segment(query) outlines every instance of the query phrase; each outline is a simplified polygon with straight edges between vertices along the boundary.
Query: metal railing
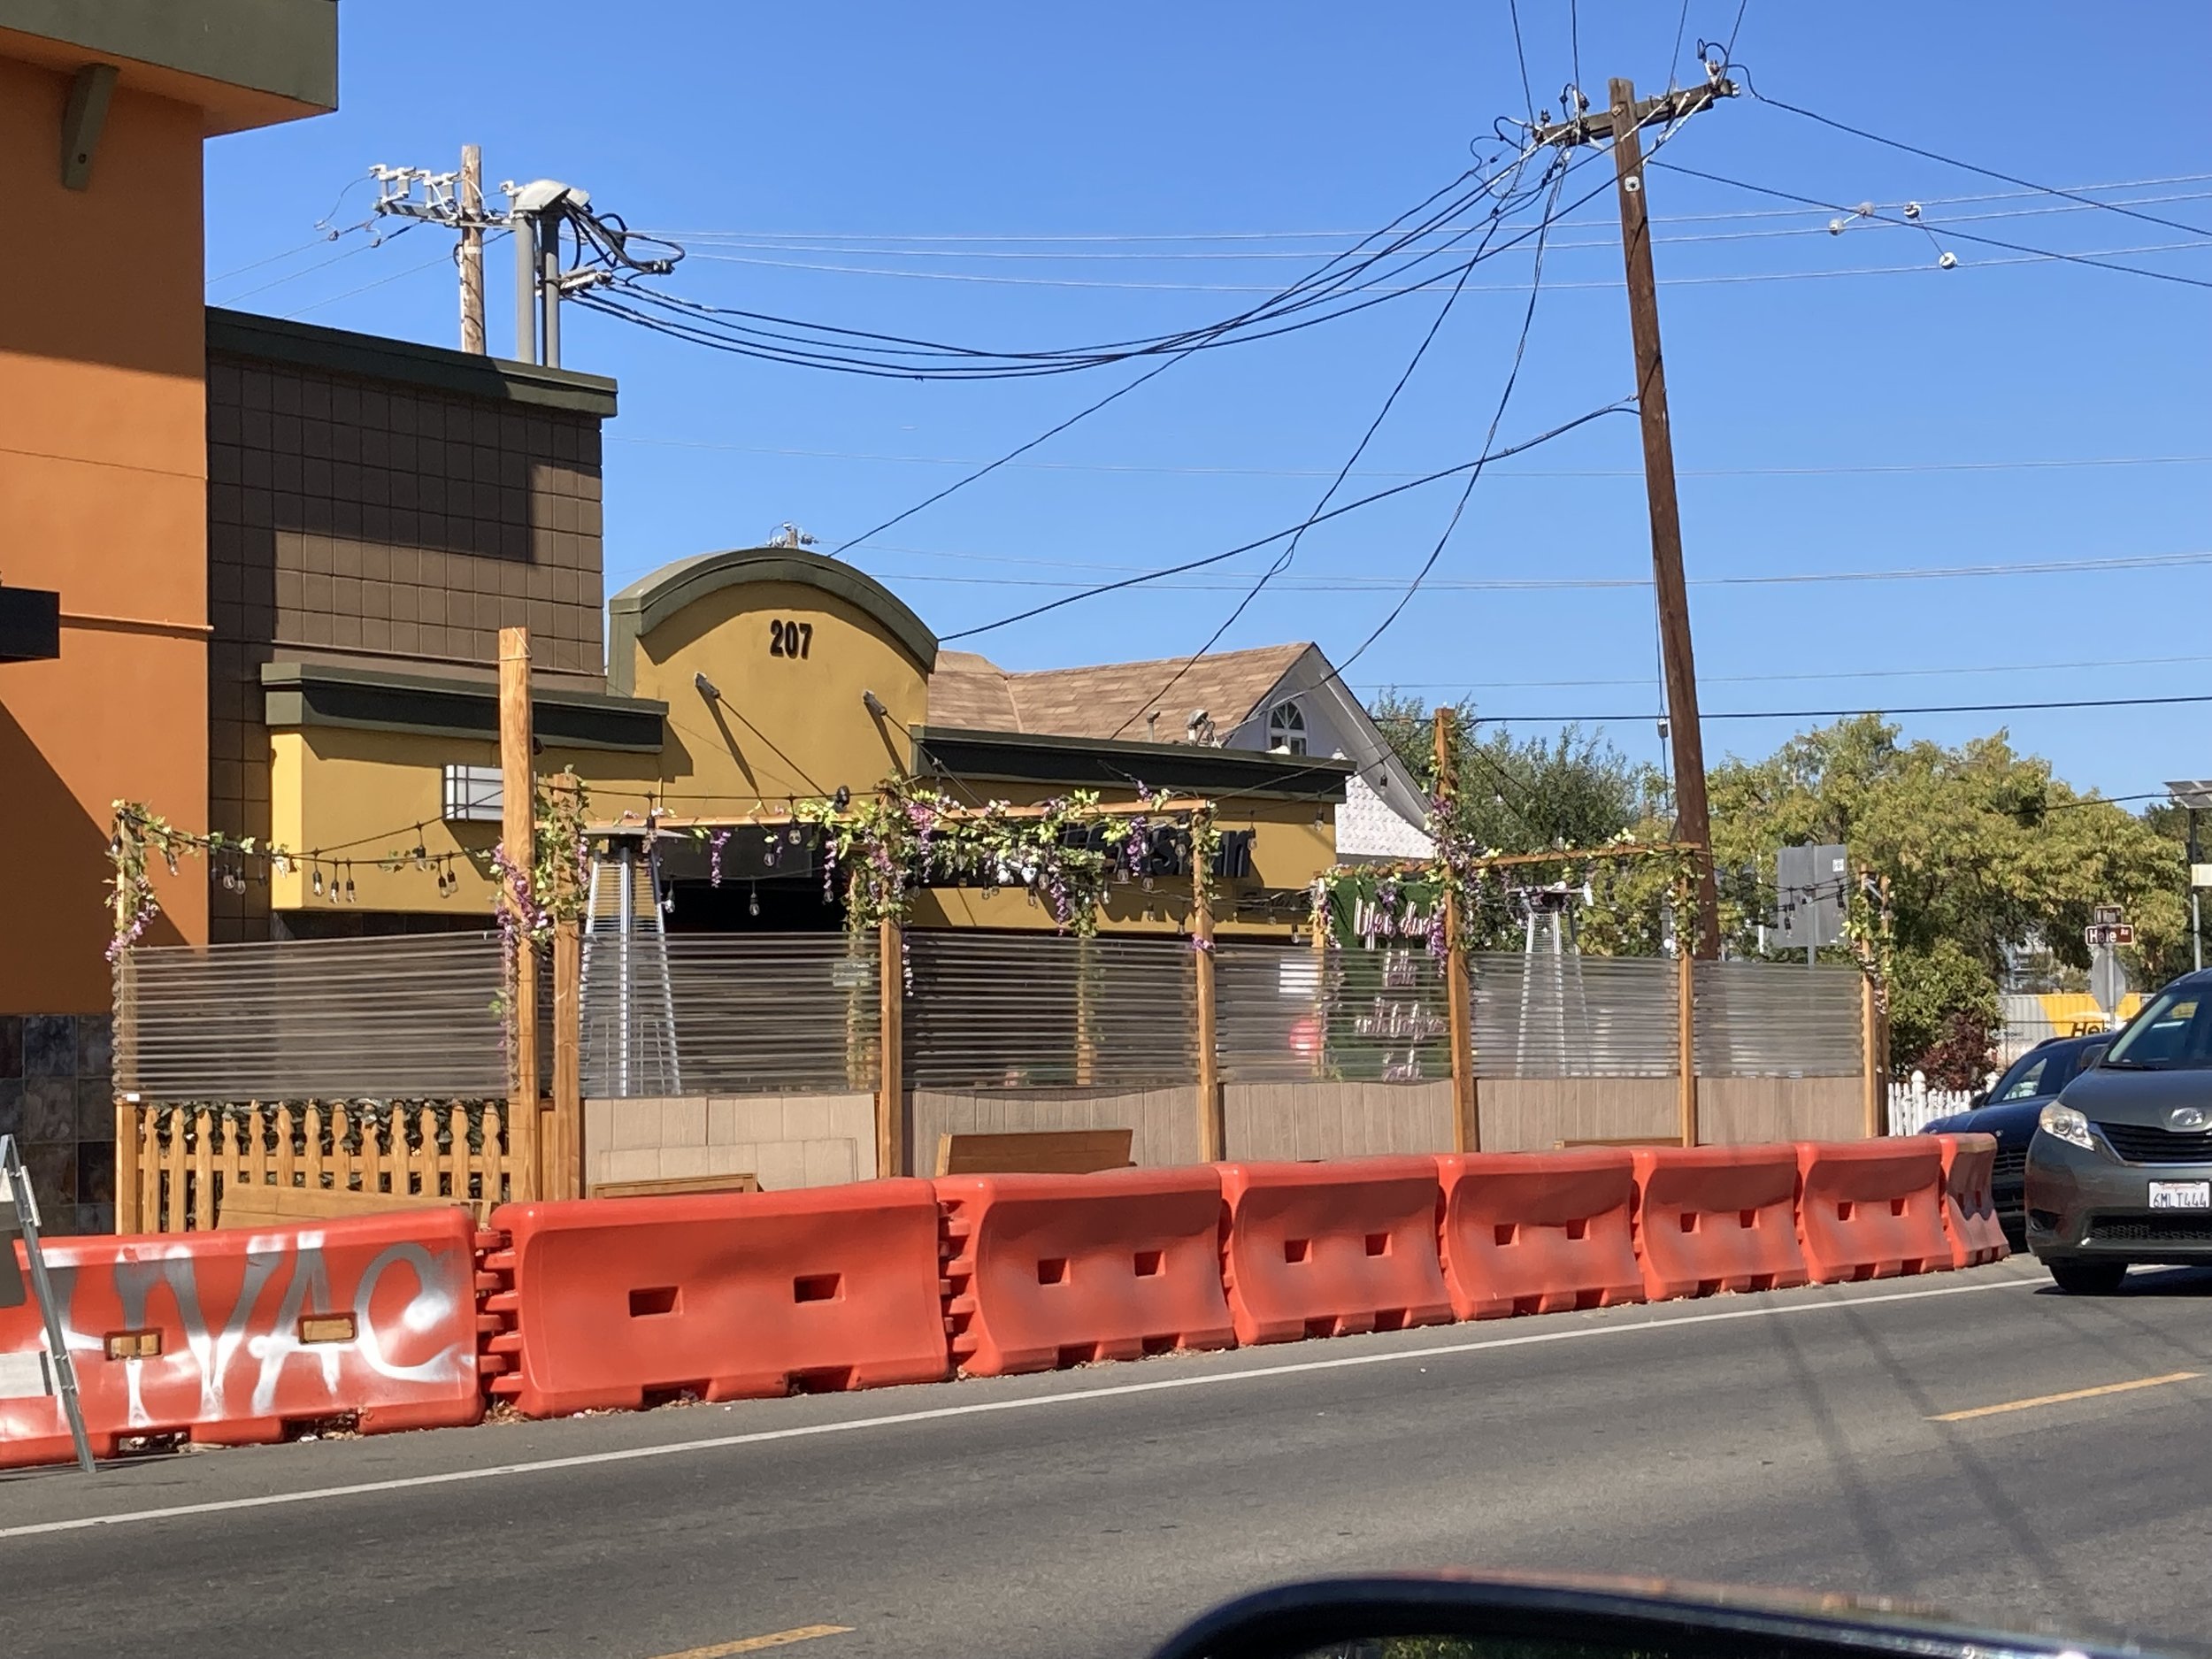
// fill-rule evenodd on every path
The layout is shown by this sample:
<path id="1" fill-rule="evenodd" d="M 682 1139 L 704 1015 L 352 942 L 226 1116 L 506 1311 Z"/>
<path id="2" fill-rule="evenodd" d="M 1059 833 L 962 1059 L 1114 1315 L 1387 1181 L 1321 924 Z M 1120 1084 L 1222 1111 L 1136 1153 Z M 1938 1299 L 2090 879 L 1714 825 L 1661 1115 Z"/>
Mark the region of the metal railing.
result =
<path id="1" fill-rule="evenodd" d="M 837 933 L 639 935 L 628 942 L 595 939 L 586 958 L 583 993 L 583 1092 L 588 1098 L 635 1098 L 874 1088 L 879 1077 L 880 971 L 874 941 Z"/>
<path id="2" fill-rule="evenodd" d="M 502 1019 L 495 1010 L 503 974 L 499 939 L 488 933 L 135 949 L 119 969 L 116 1087 L 161 1101 L 438 1100 L 504 1096 L 509 1084 Z"/>
<path id="3" fill-rule="evenodd" d="M 1863 974 L 1855 968 L 1842 966 L 1793 967 L 1786 964 L 1742 961 L 1695 963 L 1695 1057 L 1699 1075 L 1712 1077 L 1773 1076 L 1858 1076 L 1864 1063 L 1861 1024 Z"/>
<path id="4" fill-rule="evenodd" d="M 1645 1077 L 1677 1075 L 1680 1039 L 1674 964 L 1670 958 L 1477 952 L 1469 958 L 1474 1000 L 1473 1038 L 1477 1076 L 1497 1078 Z"/>
<path id="5" fill-rule="evenodd" d="M 941 1088 L 1063 1086 L 1131 1087 L 1189 1084 L 1196 1073 L 1192 950 L 1182 938 L 1079 938 L 1052 934 L 1000 934 L 913 931 L 906 938 L 910 982 L 903 1010 L 904 1074 L 910 1086 Z"/>

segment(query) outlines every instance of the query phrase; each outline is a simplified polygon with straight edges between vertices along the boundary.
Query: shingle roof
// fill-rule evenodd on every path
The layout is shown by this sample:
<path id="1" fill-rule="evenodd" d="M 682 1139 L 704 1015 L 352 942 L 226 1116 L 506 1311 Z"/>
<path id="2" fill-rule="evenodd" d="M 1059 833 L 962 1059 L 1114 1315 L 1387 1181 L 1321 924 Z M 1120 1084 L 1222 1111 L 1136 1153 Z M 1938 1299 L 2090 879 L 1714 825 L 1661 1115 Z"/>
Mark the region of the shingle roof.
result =
<path id="1" fill-rule="evenodd" d="M 1190 664 L 1163 698 L 1160 690 L 1186 666 L 1182 658 L 1010 673 L 975 654 L 942 650 L 928 686 L 931 725 L 1017 731 L 1029 733 L 1143 741 L 1148 734 L 1145 715 L 1158 712 L 1157 738 L 1164 741 L 1182 741 L 1190 711 L 1203 709 L 1223 736 L 1246 719 L 1310 645 L 1298 642 L 1207 656 Z"/>

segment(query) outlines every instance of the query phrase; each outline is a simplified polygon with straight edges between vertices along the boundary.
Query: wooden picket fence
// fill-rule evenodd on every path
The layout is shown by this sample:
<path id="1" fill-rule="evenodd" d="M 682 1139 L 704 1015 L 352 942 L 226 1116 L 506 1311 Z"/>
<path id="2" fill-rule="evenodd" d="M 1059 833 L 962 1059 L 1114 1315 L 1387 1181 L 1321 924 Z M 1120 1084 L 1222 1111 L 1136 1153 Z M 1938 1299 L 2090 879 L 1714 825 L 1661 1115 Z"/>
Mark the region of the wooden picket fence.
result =
<path id="1" fill-rule="evenodd" d="M 418 1205 L 465 1204 L 482 1221 L 497 1204 L 529 1193 L 509 1148 L 503 1101 L 457 1101 L 438 1103 L 272 1102 L 173 1104 L 119 1102 L 118 1232 L 204 1232 L 232 1219 L 324 1217 Z"/>

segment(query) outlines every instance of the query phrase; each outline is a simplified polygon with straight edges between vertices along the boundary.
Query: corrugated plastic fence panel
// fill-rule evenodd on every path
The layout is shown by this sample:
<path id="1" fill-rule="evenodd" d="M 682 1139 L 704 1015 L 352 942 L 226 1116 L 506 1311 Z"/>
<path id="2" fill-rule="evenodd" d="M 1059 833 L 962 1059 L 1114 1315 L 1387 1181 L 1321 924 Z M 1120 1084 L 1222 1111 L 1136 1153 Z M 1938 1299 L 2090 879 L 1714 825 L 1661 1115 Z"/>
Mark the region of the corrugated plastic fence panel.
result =
<path id="1" fill-rule="evenodd" d="M 1674 963 L 1666 958 L 1474 953 L 1470 960 L 1475 1002 L 1473 1033 L 1477 1076 L 1498 1078 L 1639 1077 L 1673 1076 L 1678 1068 L 1678 1027 Z"/>
<path id="2" fill-rule="evenodd" d="M 1217 1046 L 1221 1078 L 1229 1084 L 1291 1081 L 1429 1081 L 1449 1079 L 1448 980 L 1445 965 L 1417 941 L 1402 949 L 1348 947 L 1317 951 L 1310 946 L 1225 941 L 1216 945 Z"/>
<path id="3" fill-rule="evenodd" d="M 623 941 L 605 933 L 591 936 L 586 950 L 583 1022 L 584 1092 L 588 1098 L 654 1098 L 873 1089 L 879 1076 L 879 973 L 875 940 L 828 932 L 799 933 L 633 935 L 626 954 L 629 968 L 626 992 Z"/>
<path id="4" fill-rule="evenodd" d="M 500 1018 L 493 1010 L 503 979 L 500 942 L 494 934 L 441 934 L 135 949 L 119 975 L 117 1087 L 155 1101 L 265 1101 L 498 1097 L 508 1092 L 508 1071 Z"/>
<path id="5" fill-rule="evenodd" d="M 914 1087 L 954 1089 L 1055 1086 L 1123 1087 L 1189 1083 L 1195 1076 L 1193 951 L 1182 938 L 1078 938 L 1050 933 L 1015 934 L 915 931 L 906 935 L 911 983 L 904 1006 L 904 1078 Z"/>
<path id="6" fill-rule="evenodd" d="M 1862 1068 L 1861 1016 L 1862 976 L 1855 968 L 1759 962 L 1701 962 L 1695 964 L 1695 1056 L 1701 1076 L 1856 1076 Z"/>

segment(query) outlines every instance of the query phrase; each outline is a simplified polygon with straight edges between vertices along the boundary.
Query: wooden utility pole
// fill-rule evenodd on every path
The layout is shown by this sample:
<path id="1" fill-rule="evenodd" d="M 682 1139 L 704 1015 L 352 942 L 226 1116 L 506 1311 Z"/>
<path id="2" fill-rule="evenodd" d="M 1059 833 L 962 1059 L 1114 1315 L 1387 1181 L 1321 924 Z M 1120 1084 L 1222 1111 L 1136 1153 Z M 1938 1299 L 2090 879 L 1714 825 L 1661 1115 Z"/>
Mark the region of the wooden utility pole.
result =
<path id="1" fill-rule="evenodd" d="M 535 863 L 534 782 L 530 639 L 527 627 L 510 626 L 499 629 L 499 725 L 503 786 L 502 843 L 508 864 L 526 882 L 532 879 Z M 499 902 L 512 912 L 517 936 L 509 1027 L 513 1046 L 508 1136 L 513 1188 L 509 1195 L 517 1202 L 536 1198 L 539 1179 L 539 1071 L 536 948 L 528 915 L 511 886 L 503 886 Z"/>
<path id="2" fill-rule="evenodd" d="M 487 352 L 485 319 L 482 213 L 483 206 L 480 148 L 475 144 L 463 146 L 459 186 L 461 234 L 459 248 L 460 294 L 460 340 L 462 351 L 481 355 Z"/>
<path id="3" fill-rule="evenodd" d="M 1667 403 L 1640 131 L 1644 126 L 1680 120 L 1738 91 L 1733 83 L 1715 73 L 1703 86 L 1680 88 L 1640 103 L 1629 78 L 1609 81 L 1610 108 L 1536 130 L 1538 141 L 1570 146 L 1610 139 L 1616 164 L 1617 196 L 1634 357 L 1678 818 L 1678 839 L 1694 846 L 1697 864 L 1693 925 L 1686 928 L 1689 957 L 1717 958 L 1720 937 L 1694 665 L 1683 564 L 1680 520 Z"/>
<path id="4" fill-rule="evenodd" d="M 1481 1148 L 1479 1087 L 1475 1070 L 1471 1025 L 1471 991 L 1456 890 L 1447 871 L 1443 899 L 1455 1152 L 1479 1152 Z M 1433 738 L 1437 799 L 1448 811 L 1456 787 L 1455 719 L 1451 708 L 1440 705 L 1433 713 Z"/>
<path id="5" fill-rule="evenodd" d="M 1200 808 L 1191 814 L 1193 903 L 1191 938 L 1194 956 L 1198 1110 L 1199 1161 L 1218 1162 L 1226 1156 L 1223 1097 L 1218 1071 L 1214 949 L 1215 942 L 1209 862 L 1199 851 L 1209 809 Z"/>

